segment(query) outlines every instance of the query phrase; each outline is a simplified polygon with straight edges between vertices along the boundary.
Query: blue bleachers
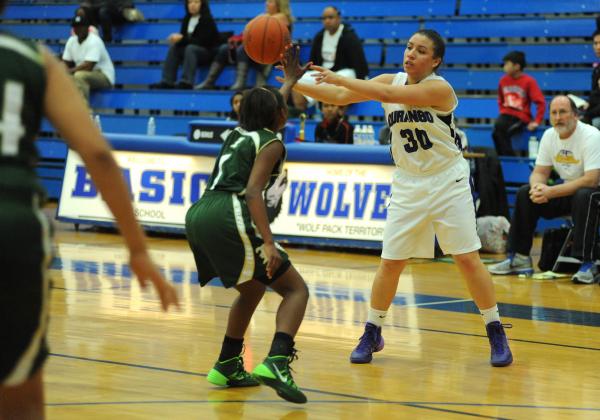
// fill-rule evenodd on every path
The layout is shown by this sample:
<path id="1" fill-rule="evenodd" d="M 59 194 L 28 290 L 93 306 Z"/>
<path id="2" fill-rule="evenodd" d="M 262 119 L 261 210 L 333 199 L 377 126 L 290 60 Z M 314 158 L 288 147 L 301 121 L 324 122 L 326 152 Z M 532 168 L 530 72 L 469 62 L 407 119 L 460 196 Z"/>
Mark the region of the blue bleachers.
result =
<path id="1" fill-rule="evenodd" d="M 490 38 L 513 37 L 587 37 L 596 30 L 594 18 L 559 18 L 555 19 L 535 18 L 471 19 L 435 20 L 426 20 L 424 26 L 429 29 L 434 29 L 447 38 Z"/>
<path id="2" fill-rule="evenodd" d="M 461 0 L 460 9 L 460 15 L 471 15 L 475 14 L 490 15 L 533 14 L 574 13 L 596 13 L 600 12 L 600 3 L 596 0 L 559 1 L 539 0 L 529 0 L 520 2 L 500 0 Z"/>
<path id="3" fill-rule="evenodd" d="M 437 30 L 443 36 L 449 38 L 490 38 L 513 37 L 587 37 L 595 30 L 595 20 L 590 18 L 549 20 L 542 18 L 522 18 L 515 19 L 425 20 L 424 27 Z M 395 21 L 356 21 L 352 25 L 361 39 L 408 39 L 419 27 L 419 22 L 415 20 Z M 115 40 L 143 40 L 164 41 L 170 33 L 179 32 L 179 23 L 145 23 L 123 25 L 116 30 Z M 19 36 L 45 40 L 68 39 L 71 27 L 67 24 L 46 24 L 42 25 L 20 24 L 4 24 L 4 29 Z M 311 40 L 322 27 L 321 22 L 297 22 L 294 26 L 293 39 Z M 218 26 L 220 31 L 230 31 L 242 33 L 245 22 L 220 22 Z"/>
<path id="4" fill-rule="evenodd" d="M 547 91 L 588 91 L 590 71 L 586 69 L 561 69 L 556 71 L 540 70 L 528 70 L 527 73 L 536 79 L 542 90 Z M 498 83 L 504 72 L 493 70 L 476 70 L 457 68 L 447 68 L 441 70 L 440 74 L 450 82 L 454 89 L 458 91 L 473 90 L 483 90 L 496 91 Z M 158 66 L 135 66 L 121 67 L 117 66 L 116 71 L 116 80 L 118 84 L 131 85 L 147 85 L 160 80 L 162 69 Z M 235 78 L 235 66 L 227 66 L 217 80 L 217 86 L 224 88 L 231 86 Z M 371 77 L 384 73 L 395 73 L 401 69 L 395 68 L 379 68 L 370 72 Z M 267 81 L 273 85 L 278 86 L 275 76 L 281 74 L 278 70 L 274 70 Z M 207 69 L 204 65 L 198 70 L 197 81 L 203 80 L 207 73 Z M 255 79 L 254 70 L 249 72 L 248 84 L 252 85 Z"/>
<path id="5" fill-rule="evenodd" d="M 581 69 L 577 68 L 544 70 L 526 68 L 526 73 L 534 77 L 543 91 L 585 91 L 589 90 L 590 79 L 591 70 L 587 68 Z M 497 91 L 498 83 L 504 73 L 499 70 L 464 68 L 459 68 L 455 67 L 449 68 L 442 67 L 439 74 L 450 82 L 454 89 L 458 91 L 471 90 L 486 90 Z M 388 67 L 386 68 L 372 68 L 369 74 L 371 78 L 384 73 L 394 73 L 402 70 L 397 67 Z"/>
<path id="6" fill-rule="evenodd" d="M 32 19 L 43 20 L 64 20 L 72 18 L 78 6 L 74 3 L 70 4 L 15 4 L 9 3 L 3 15 L 3 19 L 10 20 L 28 20 Z"/>
<path id="7" fill-rule="evenodd" d="M 341 10 L 345 19 L 389 16 L 389 10 L 394 8 L 394 16 L 402 17 L 421 16 L 452 16 L 455 12 L 455 0 L 404 0 L 399 4 L 395 0 L 357 1 L 339 1 L 334 4 Z M 9 4 L 4 14 L 4 18 L 8 20 L 31 20 L 36 19 L 67 20 L 72 17 L 78 5 L 74 4 Z M 213 16 L 217 19 L 250 19 L 259 14 L 264 12 L 264 2 L 212 2 L 210 6 Z M 184 14 L 184 8 L 182 2 L 168 2 L 136 3 L 136 7 L 142 11 L 146 19 L 157 20 L 180 20 Z M 326 3 L 314 1 L 305 2 L 293 2 L 292 7 L 292 13 L 296 19 L 319 18 Z"/>
<path id="8" fill-rule="evenodd" d="M 369 21 L 353 22 L 353 27 L 361 39 L 408 38 L 420 27 L 418 21 Z M 145 22 L 125 25 L 117 28 L 113 37 L 117 40 L 131 40 L 164 41 L 170 33 L 178 32 L 180 28 L 180 23 L 166 23 L 162 22 L 154 23 Z M 69 24 L 55 23 L 49 23 L 41 25 L 35 25 L 19 23 L 2 24 L 5 30 L 19 36 L 43 40 L 66 40 L 70 35 L 71 28 Z M 294 39 L 301 39 L 310 40 L 322 27 L 321 22 L 299 22 L 295 24 L 292 35 Z M 246 22 L 219 22 L 218 29 L 222 32 L 232 31 L 236 33 L 242 33 Z"/>
<path id="9" fill-rule="evenodd" d="M 228 112 L 230 108 L 229 100 L 231 95 L 230 91 L 201 91 L 167 90 L 152 91 L 142 90 L 107 90 L 93 93 L 90 102 L 92 108 L 113 109 L 193 111 L 202 112 Z M 459 99 L 459 105 L 456 111 L 456 116 L 460 118 L 495 118 L 498 112 L 497 99 L 492 97 L 477 98 L 473 97 L 465 97 Z M 383 117 L 383 111 L 379 102 L 373 101 L 369 101 L 351 105 L 348 111 L 349 115 L 368 117 Z"/>
<path id="10" fill-rule="evenodd" d="M 505 43 L 451 43 L 446 46 L 446 52 L 444 60 L 446 64 L 482 64 L 501 65 L 503 57 L 511 50 L 519 50 L 525 52 L 528 64 L 560 64 L 564 63 L 579 64 L 590 64 L 596 60 L 591 44 L 577 43 L 560 43 L 543 45 L 527 44 L 521 44 L 517 45 Z M 385 65 L 402 65 L 404 45 L 387 45 Z"/>

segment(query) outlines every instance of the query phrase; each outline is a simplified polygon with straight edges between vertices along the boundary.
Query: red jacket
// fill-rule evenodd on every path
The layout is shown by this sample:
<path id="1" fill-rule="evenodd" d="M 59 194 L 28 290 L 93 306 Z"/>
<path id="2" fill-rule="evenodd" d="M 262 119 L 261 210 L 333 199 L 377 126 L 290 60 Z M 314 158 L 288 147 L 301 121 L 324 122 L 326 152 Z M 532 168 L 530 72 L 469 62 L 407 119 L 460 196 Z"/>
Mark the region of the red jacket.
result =
<path id="1" fill-rule="evenodd" d="M 532 119 L 531 112 L 531 103 L 536 103 L 536 112 L 535 121 L 540 125 L 544 117 L 545 109 L 545 99 L 535 79 L 524 73 L 516 79 L 506 74 L 500 79 L 498 91 L 498 103 L 501 114 L 506 114 L 514 116 L 520 119 L 528 124 Z"/>

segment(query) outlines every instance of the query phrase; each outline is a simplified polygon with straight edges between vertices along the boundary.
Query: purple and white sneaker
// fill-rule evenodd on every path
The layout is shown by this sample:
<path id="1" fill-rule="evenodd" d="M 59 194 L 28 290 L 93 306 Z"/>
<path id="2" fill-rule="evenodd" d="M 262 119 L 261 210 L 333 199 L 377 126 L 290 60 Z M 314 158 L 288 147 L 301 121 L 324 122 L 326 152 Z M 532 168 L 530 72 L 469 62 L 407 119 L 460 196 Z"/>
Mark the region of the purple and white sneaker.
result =
<path id="1" fill-rule="evenodd" d="M 372 358 L 372 353 L 380 351 L 384 348 L 384 340 L 381 332 L 382 328 L 368 322 L 367 321 L 363 335 L 359 338 L 359 343 L 356 348 L 352 351 L 350 359 L 351 363 L 362 364 L 371 362 Z"/>

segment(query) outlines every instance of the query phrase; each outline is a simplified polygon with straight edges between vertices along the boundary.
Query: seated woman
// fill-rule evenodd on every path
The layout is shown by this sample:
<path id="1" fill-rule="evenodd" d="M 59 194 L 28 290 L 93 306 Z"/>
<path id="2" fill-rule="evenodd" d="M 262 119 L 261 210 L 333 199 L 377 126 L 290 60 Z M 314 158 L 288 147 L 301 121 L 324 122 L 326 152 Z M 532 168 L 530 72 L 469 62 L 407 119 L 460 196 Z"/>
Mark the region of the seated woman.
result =
<path id="1" fill-rule="evenodd" d="M 256 68 L 257 73 L 256 88 L 266 84 L 266 80 L 273 66 L 256 63 L 249 58 L 240 42 L 242 37 L 239 35 L 231 37 L 228 43 L 221 45 L 212 63 L 207 76 L 205 80 L 194 88 L 197 89 L 214 89 L 216 80 L 221 73 L 226 64 L 230 63 L 232 64 L 237 63 L 236 80 L 229 90 L 238 90 L 246 88 L 246 82 L 249 66 Z M 293 19 L 289 4 L 289 0 L 266 0 L 266 14 L 275 17 L 286 25 L 291 35 Z"/>
<path id="2" fill-rule="evenodd" d="M 197 66 L 201 64 L 208 64 L 213 58 L 215 49 L 219 41 L 219 35 L 216 24 L 211 14 L 207 0 L 187 0 L 186 14 L 182 22 L 180 32 L 169 35 L 168 40 L 170 46 L 167 56 L 163 65 L 162 80 L 158 83 L 151 85 L 151 88 L 166 89 L 176 88 L 183 89 L 192 89 L 195 78 Z M 178 67 L 183 61 L 183 73 L 180 81 L 175 85 Z"/>

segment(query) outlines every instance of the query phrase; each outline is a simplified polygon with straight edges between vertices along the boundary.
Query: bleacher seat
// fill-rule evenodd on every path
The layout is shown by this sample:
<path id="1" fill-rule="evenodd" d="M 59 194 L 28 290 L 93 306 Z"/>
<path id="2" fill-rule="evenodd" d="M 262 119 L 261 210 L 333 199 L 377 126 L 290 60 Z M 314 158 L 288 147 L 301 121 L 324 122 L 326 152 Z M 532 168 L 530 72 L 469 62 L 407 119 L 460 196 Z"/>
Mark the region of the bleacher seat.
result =
<path id="1" fill-rule="evenodd" d="M 578 0 L 562 1 L 532 0 L 516 2 L 501 0 L 461 0 L 459 15 L 499 15 L 532 14 L 583 13 L 596 13 L 600 12 L 600 3 L 596 0 Z"/>
<path id="2" fill-rule="evenodd" d="M 586 37 L 591 35 L 596 28 L 594 19 L 589 17 L 581 18 L 563 18 L 549 19 L 540 17 L 536 18 L 516 18 L 512 17 L 499 19 L 466 19 L 426 20 L 424 24 L 425 28 L 437 30 L 444 38 L 487 38 L 542 37 Z"/>
<path id="3" fill-rule="evenodd" d="M 394 8 L 394 16 L 402 17 L 423 16 L 451 16 L 455 14 L 456 0 L 403 0 L 400 6 L 395 0 L 351 1 L 340 1 L 335 4 L 340 10 L 345 19 L 385 17 L 389 15 L 389 10 Z M 70 20 L 78 4 L 40 4 L 28 3 L 18 4 L 10 3 L 4 15 L 4 20 Z M 211 12 L 217 20 L 232 19 L 250 19 L 264 11 L 264 2 L 215 1 L 210 4 Z M 179 2 L 171 1 L 169 2 L 136 2 L 136 7 L 141 10 L 147 20 L 178 20 L 184 17 L 184 6 Z M 294 2 L 292 6 L 292 13 L 296 19 L 314 19 L 319 18 L 326 4 L 312 1 Z"/>
<path id="4" fill-rule="evenodd" d="M 231 95 L 231 91 L 205 91 L 163 90 L 153 91 L 143 90 L 106 90 L 93 92 L 90 102 L 92 107 L 105 109 L 109 108 L 118 109 L 143 110 L 159 110 L 205 112 L 228 112 L 230 108 L 229 100 Z M 455 114 L 459 118 L 493 118 L 497 116 L 498 110 L 496 98 L 490 97 L 464 97 L 459 99 L 459 104 Z M 383 111 L 380 103 L 374 100 L 350 105 L 347 114 L 362 117 L 383 117 Z"/>
<path id="5" fill-rule="evenodd" d="M 487 43 L 449 43 L 446 47 L 444 63 L 454 65 L 501 65 L 503 57 L 511 50 L 520 50 L 526 54 L 528 65 L 543 64 L 550 64 L 554 65 L 567 63 L 572 64 L 590 64 L 596 59 L 591 43 L 563 43 L 529 44 Z M 385 65 L 402 65 L 404 45 L 386 45 Z"/>

